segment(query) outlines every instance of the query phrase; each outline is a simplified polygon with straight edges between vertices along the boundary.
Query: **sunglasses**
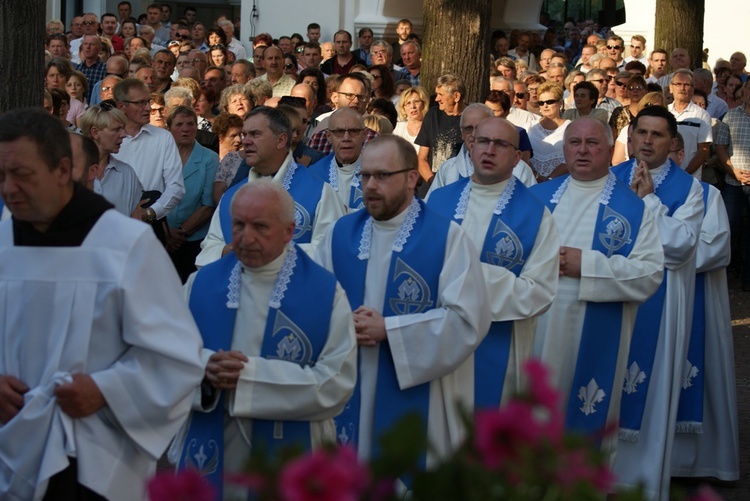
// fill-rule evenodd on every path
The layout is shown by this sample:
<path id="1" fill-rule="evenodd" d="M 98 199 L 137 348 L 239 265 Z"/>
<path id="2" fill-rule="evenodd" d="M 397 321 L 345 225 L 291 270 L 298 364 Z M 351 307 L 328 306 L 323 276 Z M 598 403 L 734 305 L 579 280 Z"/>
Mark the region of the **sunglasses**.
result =
<path id="1" fill-rule="evenodd" d="M 175 36 L 180 39 L 182 40 L 186 40 L 190 39 L 190 35 L 188 34 L 183 34 L 177 33 Z"/>
<path id="2" fill-rule="evenodd" d="M 616 85 L 619 87 L 626 86 L 627 84 L 627 82 L 616 81 Z"/>
<path id="3" fill-rule="evenodd" d="M 620 45 L 606 45 L 607 49 L 611 50 L 615 49 L 620 50 L 622 49 L 622 46 Z"/>
<path id="4" fill-rule="evenodd" d="M 82 24 L 88 26 L 96 24 L 96 22 L 94 21 L 83 21 Z"/>
<path id="5" fill-rule="evenodd" d="M 538 103 L 540 105 L 546 105 L 550 106 L 559 102 L 559 100 L 555 99 L 551 99 L 549 100 L 543 100 L 545 101 L 539 100 Z"/>
<path id="6" fill-rule="evenodd" d="M 515 95 L 520 99 L 524 99 L 526 97 L 526 93 L 520 92 L 516 92 Z"/>

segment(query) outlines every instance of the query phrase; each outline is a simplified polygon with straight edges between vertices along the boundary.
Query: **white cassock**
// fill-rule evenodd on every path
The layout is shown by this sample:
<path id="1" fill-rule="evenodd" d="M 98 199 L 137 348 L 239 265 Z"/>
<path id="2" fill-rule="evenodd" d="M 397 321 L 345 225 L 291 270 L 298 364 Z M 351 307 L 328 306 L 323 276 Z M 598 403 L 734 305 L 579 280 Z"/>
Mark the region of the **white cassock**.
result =
<path id="1" fill-rule="evenodd" d="M 526 259 L 521 273 L 518 277 L 506 268 L 483 262 L 481 264 L 486 284 L 492 317 L 492 321 L 514 321 L 513 332 L 501 403 L 522 390 L 519 377 L 522 364 L 531 357 L 537 316 L 547 310 L 555 296 L 559 272 L 559 237 L 551 213 L 545 208 L 533 249 Z M 470 180 L 471 189 L 465 217 L 461 226 L 470 238 L 476 249 L 482 250 L 498 199 L 507 185 L 507 181 L 492 185 L 479 185 Z M 517 205 L 514 210 L 522 209 Z"/>
<path id="2" fill-rule="evenodd" d="M 473 174 L 474 170 L 469 154 L 468 150 L 464 144 L 457 155 L 447 160 L 441 165 L 436 174 L 432 184 L 425 197 L 427 199 L 434 190 L 452 183 L 456 181 L 461 177 L 469 177 Z M 538 183 L 531 168 L 526 162 L 521 159 L 514 168 L 512 174 L 522 182 L 526 187 L 530 187 Z"/>
<path id="3" fill-rule="evenodd" d="M 429 442 L 434 448 L 427 452 L 427 468 L 435 465 L 438 458 L 450 453 L 458 447 L 465 435 L 460 405 L 470 410 L 473 404 L 473 367 L 465 362 L 487 333 L 490 323 L 489 308 L 480 264 L 476 256 L 477 252 L 459 226 L 451 222 L 448 232 L 442 270 L 439 276 L 437 305 L 424 313 L 385 317 L 385 326 L 399 384 L 402 390 L 430 382 L 429 408 L 427 433 Z M 365 282 L 364 305 L 382 312 L 393 245 L 408 209 L 388 221 L 373 221 L 373 229 Z M 365 460 L 371 458 L 373 421 L 377 378 L 379 347 L 361 347 L 360 356 L 361 398 L 358 455 Z M 333 271 L 332 252 L 333 227 L 316 251 L 316 259 L 327 269 Z M 361 306 L 352 304 L 353 310 Z"/>
<path id="4" fill-rule="evenodd" d="M 702 187 L 697 179 L 693 178 L 691 187 L 684 204 L 678 208 L 669 217 L 667 208 L 654 193 L 644 196 L 643 201 L 654 216 L 663 247 L 664 255 L 665 277 L 667 285 L 658 341 L 638 441 L 619 440 L 616 458 L 613 469 L 620 485 L 633 486 L 643 482 L 646 496 L 652 499 L 668 500 L 670 481 L 671 459 L 680 389 L 683 378 L 682 374 L 684 361 L 687 357 L 694 296 L 696 251 L 703 214 Z M 666 166 L 651 170 L 651 176 L 656 180 Z"/>
<path id="5" fill-rule="evenodd" d="M 311 255 L 314 250 L 322 240 L 329 226 L 345 213 L 334 190 L 326 183 L 323 188 L 322 194 L 315 211 L 315 215 L 312 225 L 312 240 L 310 244 L 302 244 L 299 246 Z M 211 220 L 207 235 L 201 244 L 201 251 L 196 259 L 196 266 L 201 267 L 222 258 L 222 252 L 226 244 L 220 218 L 220 207 L 216 208 Z M 283 184 L 292 157 L 290 152 L 272 179 L 276 183 Z M 251 167 L 248 179 L 252 182 L 263 177 Z M 231 236 L 227 239 L 231 242 Z"/>
<path id="6" fill-rule="evenodd" d="M 726 481 L 733 481 L 739 479 L 739 445 L 734 356 L 726 268 L 730 261 L 730 229 L 725 207 L 720 192 L 711 186 L 709 190 L 707 209 L 701 228 L 697 252 L 696 273 L 705 273 L 705 312 L 706 318 L 703 421 L 701 434 L 676 433 L 673 451 L 671 475 L 678 477 L 713 477 Z"/>
<path id="7" fill-rule="evenodd" d="M 561 406 L 567 407 L 578 358 L 587 302 L 623 302 L 623 312 L 618 356 L 614 379 L 615 383 L 611 397 L 607 418 L 608 423 L 618 422 L 619 417 L 621 393 L 617 382 L 623 381 L 631 337 L 638 306 L 650 296 L 661 281 L 663 261 L 661 245 L 653 215 L 645 208 L 636 241 L 628 257 L 615 255 L 608 259 L 602 252 L 591 250 L 599 209 L 600 197 L 607 181 L 607 176 L 594 181 L 578 181 L 571 178 L 568 186 L 552 214 L 559 233 L 560 245 L 582 249 L 580 279 L 563 276 L 559 279 L 556 297 L 548 311 L 539 317 L 534 344 L 534 355 L 542 359 L 551 369 L 551 379 L 561 392 Z M 602 441 L 602 450 L 610 452 L 616 448 L 617 440 L 616 435 Z"/>
<path id="8" fill-rule="evenodd" d="M 200 359 L 201 340 L 189 310 L 181 297 L 179 280 L 165 251 L 148 226 L 111 210 L 104 213 L 79 247 L 14 247 L 11 220 L 0 223 L 0 341 L 2 348 L 0 374 L 16 376 L 30 388 L 20 413 L 0 428 L 0 499 L 41 499 L 47 486 L 47 479 L 68 467 L 68 455 L 78 458 L 78 482 L 111 500 L 131 501 L 144 498 L 145 480 L 155 473 L 156 462 L 188 415 L 194 390 L 204 375 Z M 91 376 L 108 404 L 98 412 L 82 419 L 73 419 L 62 412 L 55 401 L 54 388 L 79 371 Z M 16 497 L 8 492 L 10 482 L 14 482 Z"/>
<path id="9" fill-rule="evenodd" d="M 255 269 L 243 267 L 239 302 L 232 341 L 231 349 L 240 351 L 249 358 L 241 372 L 236 390 L 229 392 L 226 401 L 224 440 L 225 472 L 243 472 L 250 454 L 252 435 L 252 419 L 309 421 L 313 447 L 335 442 L 336 434 L 333 417 L 339 413 L 348 399 L 356 381 L 356 338 L 351 311 L 346 295 L 341 286 L 337 284 L 330 319 L 328 338 L 314 366 L 302 366 L 287 361 L 268 359 L 260 356 L 268 314 L 268 306 L 276 280 L 288 251 L 286 250 L 271 263 Z M 204 411 L 212 410 L 218 399 L 205 409 L 201 404 L 199 388 L 193 406 Z M 188 301 L 196 274 L 192 274 L 185 286 L 185 296 Z M 214 352 L 203 348 L 202 356 L 204 367 Z"/>

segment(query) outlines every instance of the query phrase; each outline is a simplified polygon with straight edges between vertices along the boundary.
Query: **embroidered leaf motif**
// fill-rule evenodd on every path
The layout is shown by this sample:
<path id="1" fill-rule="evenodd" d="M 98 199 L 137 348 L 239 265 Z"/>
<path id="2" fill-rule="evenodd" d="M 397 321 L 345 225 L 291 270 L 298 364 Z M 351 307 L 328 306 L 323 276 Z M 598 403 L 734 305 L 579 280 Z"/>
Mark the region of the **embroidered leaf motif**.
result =
<path id="1" fill-rule="evenodd" d="M 625 378 L 625 382 L 623 390 L 628 394 L 631 394 L 637 391 L 637 385 L 644 381 L 646 378 L 646 374 L 641 370 L 636 361 L 634 361 L 629 368 Z"/>
<path id="2" fill-rule="evenodd" d="M 683 370 L 683 381 L 682 388 L 687 389 L 693 386 L 693 379 L 699 374 L 699 370 L 696 366 L 692 365 L 690 361 L 686 360 L 685 366 Z"/>
<path id="3" fill-rule="evenodd" d="M 583 406 L 579 408 L 586 416 L 596 412 L 595 404 L 602 402 L 605 398 L 606 394 L 598 385 L 593 377 L 587 385 L 580 388 L 578 395 L 579 399 L 583 402 Z"/>

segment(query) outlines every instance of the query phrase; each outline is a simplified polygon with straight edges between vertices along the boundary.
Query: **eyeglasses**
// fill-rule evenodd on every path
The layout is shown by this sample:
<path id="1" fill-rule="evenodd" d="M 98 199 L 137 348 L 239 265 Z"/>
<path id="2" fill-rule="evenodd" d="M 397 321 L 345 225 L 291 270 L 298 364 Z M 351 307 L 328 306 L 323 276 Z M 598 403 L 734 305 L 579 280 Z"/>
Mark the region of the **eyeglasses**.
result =
<path id="1" fill-rule="evenodd" d="M 541 107 L 541 105 L 546 105 L 550 106 L 559 102 L 561 100 L 555 99 L 552 99 L 548 100 L 544 100 L 546 101 L 539 100 L 538 103 Z"/>
<path id="2" fill-rule="evenodd" d="M 364 102 L 369 100 L 368 96 L 367 96 L 363 94 L 361 95 L 357 94 L 338 91 L 337 94 L 338 94 L 346 98 L 347 100 L 352 101 L 356 98 L 359 102 Z"/>
<path id="3" fill-rule="evenodd" d="M 526 97 L 526 93 L 522 92 L 516 92 L 515 95 L 520 99 L 524 99 Z"/>
<path id="4" fill-rule="evenodd" d="M 610 79 L 593 79 L 588 81 L 597 84 L 601 84 L 601 83 L 606 81 L 608 84 L 609 80 Z"/>
<path id="5" fill-rule="evenodd" d="M 122 102 L 135 105 L 138 107 L 143 107 L 150 106 L 150 100 L 132 101 L 127 100 L 123 100 Z"/>
<path id="6" fill-rule="evenodd" d="M 631 91 L 641 91 L 645 90 L 643 86 L 638 85 L 636 86 L 632 86 L 628 87 L 628 90 Z"/>
<path id="7" fill-rule="evenodd" d="M 114 86 L 102 86 L 101 89 L 102 92 L 108 92 L 114 89 Z"/>
<path id="8" fill-rule="evenodd" d="M 190 34 L 178 33 L 175 36 L 180 39 L 182 40 L 186 40 L 190 39 Z"/>
<path id="9" fill-rule="evenodd" d="M 621 45 L 606 45 L 607 49 L 611 50 L 615 49 L 620 50 L 623 48 Z"/>
<path id="10" fill-rule="evenodd" d="M 489 148 L 491 144 L 499 148 L 509 148 L 515 150 L 519 148 L 508 141 L 501 139 L 494 139 L 486 137 L 480 136 L 474 138 L 474 145 L 484 148 Z"/>
<path id="11" fill-rule="evenodd" d="M 357 178 L 362 184 L 366 184 L 371 178 L 379 182 L 383 182 L 388 180 L 391 176 L 402 173 L 409 172 L 415 169 L 410 168 L 395 171 L 391 171 L 365 172 L 361 172 L 354 174 Z"/>
<path id="12" fill-rule="evenodd" d="M 338 138 L 343 138 L 347 132 L 351 137 L 356 137 L 360 135 L 364 130 L 363 128 L 353 128 L 351 129 L 329 129 L 329 132 L 333 135 Z"/>
<path id="13" fill-rule="evenodd" d="M 96 22 L 94 21 L 83 21 L 82 24 L 88 26 L 96 24 Z"/>

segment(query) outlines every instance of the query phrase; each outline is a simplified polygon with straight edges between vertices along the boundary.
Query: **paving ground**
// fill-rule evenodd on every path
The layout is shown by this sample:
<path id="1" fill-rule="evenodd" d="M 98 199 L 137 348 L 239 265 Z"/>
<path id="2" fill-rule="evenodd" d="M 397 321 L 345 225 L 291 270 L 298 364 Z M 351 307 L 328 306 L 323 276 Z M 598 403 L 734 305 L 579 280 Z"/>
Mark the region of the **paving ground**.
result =
<path id="1" fill-rule="evenodd" d="M 720 482 L 709 479 L 704 479 L 727 501 L 750 501 L 750 362 L 750 316 L 750 292 L 742 291 L 739 282 L 735 277 L 730 275 L 729 280 L 730 298 L 733 326 L 739 424 L 740 454 L 740 479 L 735 482 Z M 682 479 L 672 481 L 673 488 L 683 489 L 689 492 L 695 492 L 702 481 L 689 481 Z"/>

